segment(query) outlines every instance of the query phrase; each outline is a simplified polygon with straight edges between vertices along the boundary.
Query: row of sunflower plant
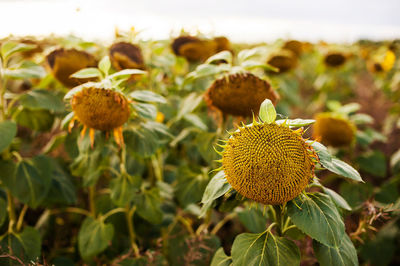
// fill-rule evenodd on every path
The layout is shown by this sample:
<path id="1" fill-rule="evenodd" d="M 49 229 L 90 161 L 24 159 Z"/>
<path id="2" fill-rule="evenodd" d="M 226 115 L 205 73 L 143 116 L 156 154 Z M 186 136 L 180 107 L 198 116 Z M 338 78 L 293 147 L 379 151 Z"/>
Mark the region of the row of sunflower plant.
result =
<path id="1" fill-rule="evenodd" d="M 361 42 L 353 45 L 313 44 L 296 41 L 281 41 L 261 45 L 231 44 L 226 37 L 210 38 L 185 34 L 171 40 L 140 40 L 134 30 L 127 33 L 117 32 L 115 42 L 108 47 L 71 36 L 63 38 L 52 36 L 43 39 L 10 37 L 1 41 L 0 104 L 0 262 L 10 265 L 70 265 L 74 264 L 149 265 L 309 265 L 318 262 L 322 265 L 356 265 L 360 262 L 383 266 L 400 258 L 395 256 L 397 248 L 400 162 L 398 136 L 400 130 L 398 100 L 400 85 L 398 55 L 398 43 Z M 379 251 L 384 250 L 387 255 L 383 260 Z"/>

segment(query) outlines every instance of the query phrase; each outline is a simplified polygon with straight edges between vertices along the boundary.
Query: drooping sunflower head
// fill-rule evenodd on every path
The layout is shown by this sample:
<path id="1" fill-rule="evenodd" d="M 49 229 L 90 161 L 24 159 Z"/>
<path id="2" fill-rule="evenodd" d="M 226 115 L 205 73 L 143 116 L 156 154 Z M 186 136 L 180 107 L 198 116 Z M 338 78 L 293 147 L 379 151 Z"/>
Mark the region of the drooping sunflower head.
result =
<path id="1" fill-rule="evenodd" d="M 74 117 L 70 125 L 72 128 L 74 120 L 77 120 L 84 125 L 83 135 L 88 127 L 89 128 L 91 140 L 93 145 L 94 130 L 107 131 L 113 131 L 116 141 L 119 145 L 123 144 L 122 131 L 122 126 L 128 119 L 130 115 L 130 109 L 129 102 L 124 95 L 116 91 L 109 89 L 90 87 L 84 87 L 70 98 L 70 104 L 74 113 Z"/>
<path id="2" fill-rule="evenodd" d="M 349 120 L 343 117 L 333 113 L 325 112 L 327 113 L 321 113 L 316 115 L 315 119 L 316 121 L 313 127 L 313 137 L 318 140 L 324 144 L 334 147 L 349 146 L 353 142 L 355 138 L 356 128 L 354 124 Z"/>
<path id="3" fill-rule="evenodd" d="M 182 45 L 186 44 L 187 43 L 200 41 L 200 39 L 196 37 L 192 36 L 179 36 L 173 40 L 173 42 L 171 46 L 173 50 L 173 52 L 177 55 L 181 55 L 179 51 Z"/>
<path id="4" fill-rule="evenodd" d="M 97 64 L 96 60 L 93 56 L 86 52 L 73 49 L 67 49 L 61 48 L 54 51 L 47 55 L 46 60 L 55 78 L 59 81 L 64 85 L 68 87 L 74 87 L 80 84 L 84 83 L 88 81 L 88 79 L 81 79 L 71 78 L 70 76 L 74 73 L 84 68 L 95 67 Z"/>
<path id="5" fill-rule="evenodd" d="M 270 204 L 275 205 L 282 204 L 291 200 L 298 196 L 304 190 L 314 177 L 314 171 L 317 156 L 311 147 L 301 136 L 301 130 L 294 131 L 285 125 L 279 125 L 275 123 L 263 123 L 253 122 L 253 124 L 241 127 L 229 138 L 222 152 L 222 168 L 225 172 L 228 183 L 239 193 L 245 197 L 264 204 Z"/>
<path id="6" fill-rule="evenodd" d="M 325 56 L 324 58 L 324 62 L 327 66 L 332 67 L 339 67 L 343 65 L 346 61 L 346 55 L 340 52 L 328 52 Z"/>
<path id="7" fill-rule="evenodd" d="M 109 55 L 110 53 L 110 59 L 112 64 L 114 68 L 118 70 L 129 69 L 144 69 L 144 61 L 142 53 L 140 47 L 136 45 L 126 42 L 119 42 L 113 44 L 110 48 Z"/>
<path id="8" fill-rule="evenodd" d="M 205 95 L 205 99 L 210 107 L 219 109 L 222 113 L 235 116 L 248 117 L 258 114 L 261 103 L 266 99 L 270 99 L 275 104 L 279 101 L 279 96 L 275 90 L 273 90 L 268 82 L 250 73 L 237 73 L 228 75 L 214 81 L 208 89 Z"/>
<path id="9" fill-rule="evenodd" d="M 299 41 L 295 40 L 291 40 L 286 42 L 285 43 L 282 48 L 285 49 L 292 51 L 296 56 L 300 56 L 302 54 L 303 50 L 303 43 Z"/>
<path id="10" fill-rule="evenodd" d="M 292 51 L 288 50 L 283 50 L 278 53 L 270 57 L 267 62 L 270 65 L 278 69 L 279 69 L 279 73 L 283 73 L 295 68 L 297 64 L 297 61 L 296 56 Z M 270 74 L 274 73 L 276 72 L 270 72 L 272 73 Z"/>
<path id="11" fill-rule="evenodd" d="M 220 52 L 226 50 L 231 51 L 229 50 L 233 50 L 232 49 L 231 45 L 230 40 L 223 36 L 218 36 L 220 37 L 215 37 L 214 40 L 215 41 L 217 45 L 216 50 L 216 52 Z"/>

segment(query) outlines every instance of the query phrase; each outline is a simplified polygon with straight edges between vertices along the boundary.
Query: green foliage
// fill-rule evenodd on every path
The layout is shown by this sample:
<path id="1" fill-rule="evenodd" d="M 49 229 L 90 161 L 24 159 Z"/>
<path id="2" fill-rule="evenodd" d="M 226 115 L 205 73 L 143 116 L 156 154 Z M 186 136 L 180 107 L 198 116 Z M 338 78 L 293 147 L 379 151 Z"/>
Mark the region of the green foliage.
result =
<path id="1" fill-rule="evenodd" d="M 0 152 L 1 152 L 5 149 L 11 144 L 13 140 L 16 135 L 17 131 L 17 127 L 15 123 L 11 121 L 2 121 L 4 122 L 0 122 L 0 136 L 1 134 L 0 143 Z"/>
<path id="2" fill-rule="evenodd" d="M 256 234 L 244 233 L 237 236 L 232 247 L 232 257 L 233 265 L 286 265 L 300 265 L 300 252 L 297 246 L 290 239 L 274 236 L 270 231 L 266 231 L 260 234 Z"/>

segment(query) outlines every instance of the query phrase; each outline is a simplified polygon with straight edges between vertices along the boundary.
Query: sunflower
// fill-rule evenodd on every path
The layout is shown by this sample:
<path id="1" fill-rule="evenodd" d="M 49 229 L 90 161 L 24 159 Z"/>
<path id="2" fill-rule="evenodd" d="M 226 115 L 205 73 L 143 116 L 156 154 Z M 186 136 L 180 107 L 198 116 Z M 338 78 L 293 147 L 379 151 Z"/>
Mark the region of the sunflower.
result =
<path id="1" fill-rule="evenodd" d="M 174 40 L 171 46 L 175 54 L 181 56 L 185 57 L 188 61 L 193 62 L 204 61 L 211 56 L 221 51 L 227 50 L 231 50 L 231 46 L 229 40 L 225 37 L 220 36 L 210 40 L 205 39 L 201 39 L 194 36 L 180 36 Z"/>
<path id="2" fill-rule="evenodd" d="M 284 49 L 286 49 L 292 51 L 297 57 L 301 55 L 303 51 L 303 43 L 299 41 L 295 40 L 291 40 L 286 42 L 285 43 L 282 47 Z"/>
<path id="3" fill-rule="evenodd" d="M 324 62 L 327 66 L 332 67 L 339 67 L 343 65 L 346 61 L 346 55 L 340 52 L 330 52 L 326 54 L 324 58 Z"/>
<path id="4" fill-rule="evenodd" d="M 237 116 L 248 117 L 258 113 L 260 105 L 268 97 L 275 105 L 279 99 L 279 95 L 273 90 L 268 82 L 250 73 L 237 73 L 228 75 L 214 81 L 208 89 L 205 95 L 205 99 L 210 107 L 219 109 L 222 113 Z"/>
<path id="5" fill-rule="evenodd" d="M 348 146 L 354 141 L 355 137 L 356 128 L 354 124 L 349 120 L 343 117 L 333 113 L 325 112 L 327 113 L 321 113 L 316 115 L 315 119 L 316 121 L 313 128 L 313 138 L 320 140 L 324 144 L 334 147 Z"/>
<path id="6" fill-rule="evenodd" d="M 112 131 L 117 144 L 121 146 L 124 145 L 122 130 L 122 126 L 130 118 L 130 104 L 127 98 L 122 93 L 109 89 L 85 86 L 81 86 L 76 92 L 69 96 L 70 98 L 70 104 L 74 113 L 74 116 L 69 124 L 69 130 L 73 127 L 76 120 L 83 124 L 83 128 L 80 135 L 84 136 L 88 127 L 91 144 L 93 147 L 94 141 L 94 136 L 95 130 L 105 131 L 108 132 Z"/>
<path id="7" fill-rule="evenodd" d="M 94 57 L 87 52 L 81 51 L 74 49 L 67 49 L 61 48 L 54 51 L 47 55 L 46 60 L 55 78 L 67 87 L 74 87 L 86 82 L 90 80 L 71 78 L 70 76 L 74 73 L 82 69 L 90 67 L 96 67 L 97 63 Z"/>
<path id="8" fill-rule="evenodd" d="M 130 43 L 124 42 L 113 43 L 109 50 L 110 58 L 112 64 L 114 68 L 118 70 L 129 69 L 144 69 L 144 62 L 142 53 L 140 47 L 136 45 Z"/>
<path id="9" fill-rule="evenodd" d="M 293 199 L 299 195 L 313 179 L 315 165 L 317 161 L 317 156 L 313 149 L 301 136 L 302 132 L 301 129 L 294 131 L 284 124 L 258 122 L 254 121 L 252 124 L 240 127 L 236 132 L 234 132 L 226 143 L 222 152 L 222 168 L 225 172 L 228 183 L 240 194 L 259 203 L 276 205 L 285 203 Z"/>
<path id="10" fill-rule="evenodd" d="M 279 69 L 279 73 L 282 73 L 287 72 L 296 67 L 297 63 L 296 55 L 291 51 L 289 50 L 281 50 L 280 52 L 270 57 L 267 62 L 270 65 L 278 69 Z M 276 72 L 270 72 L 272 74 Z"/>
<path id="11" fill-rule="evenodd" d="M 374 55 L 373 56 L 371 60 L 369 61 L 368 66 L 371 72 L 376 73 L 384 73 L 389 71 L 393 68 L 396 58 L 395 54 L 391 50 L 387 50 L 384 52 L 378 53 Z"/>

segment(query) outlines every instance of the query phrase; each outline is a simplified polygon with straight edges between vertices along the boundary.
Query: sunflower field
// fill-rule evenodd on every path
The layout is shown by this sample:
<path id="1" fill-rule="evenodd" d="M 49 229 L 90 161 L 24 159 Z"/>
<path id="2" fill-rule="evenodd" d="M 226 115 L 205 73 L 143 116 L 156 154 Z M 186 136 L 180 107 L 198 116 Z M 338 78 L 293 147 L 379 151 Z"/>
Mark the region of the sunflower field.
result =
<path id="1" fill-rule="evenodd" d="M 9 37 L 0 40 L 0 265 L 196 265 L 200 266 L 259 265 L 400 265 L 400 53 L 400 41 L 375 42 L 364 40 L 352 44 L 316 43 L 285 39 L 255 44 L 233 43 L 227 37 L 183 34 L 164 40 L 144 40 L 134 30 L 118 33 L 110 43 L 88 41 L 73 36 Z"/>

